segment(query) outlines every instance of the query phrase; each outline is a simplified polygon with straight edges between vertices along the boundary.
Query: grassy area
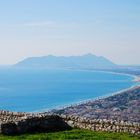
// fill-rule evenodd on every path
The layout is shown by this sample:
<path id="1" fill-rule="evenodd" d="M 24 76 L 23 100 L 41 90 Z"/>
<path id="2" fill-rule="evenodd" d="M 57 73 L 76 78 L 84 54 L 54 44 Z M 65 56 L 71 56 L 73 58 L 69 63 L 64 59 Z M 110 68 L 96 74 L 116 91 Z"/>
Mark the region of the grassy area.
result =
<path id="1" fill-rule="evenodd" d="M 60 132 L 50 133 L 31 134 L 22 135 L 18 136 L 6 136 L 0 135 L 0 140 L 140 140 L 140 137 L 133 136 L 125 134 L 117 133 L 98 132 L 93 132 L 88 130 L 84 130 L 74 129 L 73 130 Z"/>

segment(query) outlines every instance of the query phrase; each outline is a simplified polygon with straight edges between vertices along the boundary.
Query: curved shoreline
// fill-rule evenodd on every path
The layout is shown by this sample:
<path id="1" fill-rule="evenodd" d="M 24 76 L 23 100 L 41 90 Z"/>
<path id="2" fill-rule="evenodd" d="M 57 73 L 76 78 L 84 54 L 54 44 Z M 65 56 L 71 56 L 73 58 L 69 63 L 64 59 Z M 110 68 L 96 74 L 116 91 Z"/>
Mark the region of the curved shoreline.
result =
<path id="1" fill-rule="evenodd" d="M 139 111 L 140 107 L 137 103 L 139 103 L 140 99 L 140 94 L 139 96 L 140 90 L 140 84 L 138 85 L 134 85 L 128 88 L 120 90 L 111 94 L 83 101 L 77 103 L 65 106 L 62 107 L 63 110 L 59 110 L 62 108 L 58 108 L 58 110 L 56 110 L 49 110 L 53 112 L 42 110 L 42 112 L 33 112 L 28 113 L 24 112 L 25 113 L 17 112 L 17 113 L 10 111 L 11 112 L 2 111 L 1 114 L 1 122 L 0 126 L 2 130 L 0 133 L 5 134 L 13 133 L 11 134 L 20 133 L 27 133 L 27 131 L 24 131 L 33 128 L 32 131 L 37 129 L 34 128 L 39 128 L 41 131 L 46 125 L 46 120 L 48 123 L 51 117 L 51 124 L 49 128 L 50 130 L 52 127 L 52 123 L 57 124 L 58 120 L 58 117 L 66 123 L 66 124 L 72 128 L 76 127 L 81 129 L 85 129 L 95 131 L 119 132 L 125 132 L 135 135 L 139 135 L 140 133 L 140 121 L 138 112 L 132 112 L 137 108 Z M 126 111 L 123 111 L 123 109 L 121 109 L 122 105 L 126 107 Z M 59 123 L 61 127 L 63 125 L 62 121 Z M 16 129 L 15 130 L 17 131 L 11 131 L 12 130 Z M 11 125 L 11 121 L 12 123 L 14 125 Z M 114 101 L 116 101 L 115 105 Z M 97 104 L 97 108 L 95 107 Z M 132 101 L 132 104 L 128 104 L 131 103 Z M 9 132 L 7 130 L 10 130 Z M 108 105 L 106 106 L 103 105 Z M 5 129 L 2 128 L 7 128 Z"/>
<path id="2" fill-rule="evenodd" d="M 59 105 L 55 107 L 53 107 L 49 109 L 44 109 L 46 108 L 39 110 L 31 112 L 34 113 L 40 113 L 49 111 L 56 110 L 54 109 L 59 110 L 64 109 L 68 107 L 73 107 L 75 106 L 84 104 L 98 100 L 107 98 L 113 96 L 117 95 L 118 94 L 122 94 L 123 92 L 132 91 L 130 90 L 135 90 L 135 89 L 140 87 L 140 82 L 139 84 L 140 80 L 140 76 L 139 76 L 132 74 L 123 73 L 119 72 L 121 73 L 117 72 L 105 71 L 98 70 L 100 71 L 96 70 L 76 70 L 79 71 L 93 71 L 102 72 L 116 74 L 121 75 L 125 75 L 133 78 L 132 81 L 136 83 L 138 83 L 138 85 L 133 85 L 130 87 L 120 90 L 119 90 L 115 92 L 105 94 L 107 95 L 100 96 L 93 98 L 83 100 L 76 102 L 71 103 L 69 104 L 63 105 Z M 64 70 L 68 70 L 70 69 L 66 69 Z"/>
<path id="3" fill-rule="evenodd" d="M 83 104 L 93 101 L 106 98 L 112 96 L 119 94 L 123 92 L 125 92 L 138 87 L 139 85 L 140 87 L 139 79 L 140 81 L 140 77 L 137 75 L 125 73 L 117 72 L 108 71 L 104 70 L 92 70 L 88 69 L 90 70 L 85 69 L 87 70 L 83 69 L 64 69 L 62 70 L 77 71 L 83 71 L 96 72 L 111 73 L 117 75 L 123 75 L 124 77 L 124 75 L 134 78 L 129 80 L 136 83 L 133 84 L 133 85 L 127 88 L 121 89 L 114 92 L 110 92 L 105 94 L 101 96 L 90 98 L 84 99 L 78 100 L 80 101 L 75 101 L 63 104 L 62 104 L 52 107 L 47 108 L 47 107 L 40 109 L 32 111 L 26 111 L 28 112 L 35 113 L 49 111 L 57 109 L 61 109 L 71 106 L 80 105 L 78 104 Z"/>
<path id="4" fill-rule="evenodd" d="M 91 99 L 90 97 L 90 99 L 82 100 L 78 102 L 74 102 L 70 104 L 57 106 L 55 107 L 53 107 L 49 109 L 45 109 L 45 108 L 40 110 L 29 112 L 32 113 L 37 113 L 50 112 L 54 110 L 59 110 L 64 109 L 68 107 L 72 107 L 84 104 L 89 104 L 87 103 L 91 102 L 107 98 L 113 96 L 124 93 L 125 92 L 129 91 L 134 90 L 140 87 L 140 83 L 139 85 L 135 85 L 128 88 L 124 89 L 111 93 L 107 94 L 103 96 L 96 97 Z"/>

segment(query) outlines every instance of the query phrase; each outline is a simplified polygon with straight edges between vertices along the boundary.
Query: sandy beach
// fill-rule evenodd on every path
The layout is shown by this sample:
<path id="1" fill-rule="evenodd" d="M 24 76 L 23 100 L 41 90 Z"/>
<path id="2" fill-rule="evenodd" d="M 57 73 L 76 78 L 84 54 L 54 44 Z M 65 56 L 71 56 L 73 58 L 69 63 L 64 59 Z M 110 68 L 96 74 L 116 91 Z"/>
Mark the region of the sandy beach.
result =
<path id="1" fill-rule="evenodd" d="M 135 76 L 134 81 L 135 82 L 140 82 L 140 76 Z"/>

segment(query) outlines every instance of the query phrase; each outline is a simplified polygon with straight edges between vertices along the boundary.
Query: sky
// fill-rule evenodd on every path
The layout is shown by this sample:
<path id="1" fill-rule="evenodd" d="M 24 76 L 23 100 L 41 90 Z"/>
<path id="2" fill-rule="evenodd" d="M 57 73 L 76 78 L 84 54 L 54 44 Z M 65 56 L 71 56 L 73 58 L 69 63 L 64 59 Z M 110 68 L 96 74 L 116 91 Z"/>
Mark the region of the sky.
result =
<path id="1" fill-rule="evenodd" d="M 13 64 L 28 57 L 37 56 L 42 56 L 52 54 L 52 55 L 61 56 L 82 55 L 88 53 L 92 53 L 98 56 L 103 56 L 109 59 L 115 63 L 125 65 L 123 64 L 133 65 L 140 64 L 140 0 L 4 0 L 0 2 L 0 65 L 4 65 Z"/>

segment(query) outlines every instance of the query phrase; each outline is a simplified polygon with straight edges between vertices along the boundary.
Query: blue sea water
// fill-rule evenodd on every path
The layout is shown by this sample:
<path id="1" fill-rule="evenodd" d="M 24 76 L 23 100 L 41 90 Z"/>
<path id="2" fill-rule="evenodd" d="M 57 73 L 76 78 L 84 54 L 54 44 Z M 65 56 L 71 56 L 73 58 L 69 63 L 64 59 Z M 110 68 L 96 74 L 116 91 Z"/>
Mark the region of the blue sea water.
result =
<path id="1" fill-rule="evenodd" d="M 0 110 L 22 111 L 30 112 L 35 111 L 40 111 L 43 109 L 51 109 L 60 106 L 68 105 L 74 103 L 85 100 L 107 95 L 120 90 L 128 88 L 136 83 L 132 82 L 133 77 L 127 75 L 123 75 L 105 72 L 93 71 L 71 70 L 63 70 L 35 69 L 22 69 L 6 68 L 4 69 L 0 69 Z"/>

